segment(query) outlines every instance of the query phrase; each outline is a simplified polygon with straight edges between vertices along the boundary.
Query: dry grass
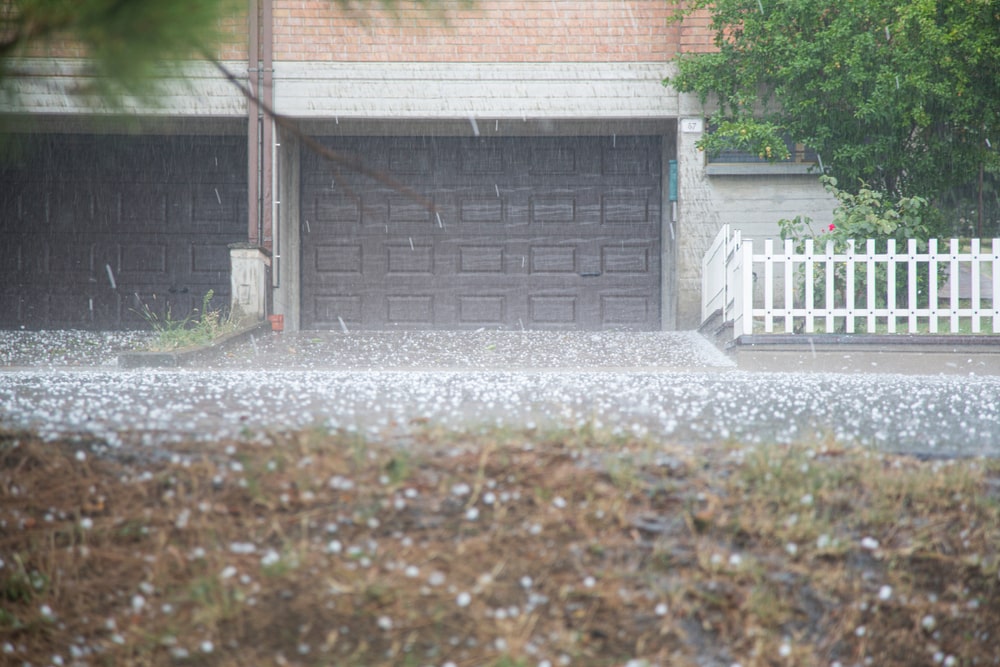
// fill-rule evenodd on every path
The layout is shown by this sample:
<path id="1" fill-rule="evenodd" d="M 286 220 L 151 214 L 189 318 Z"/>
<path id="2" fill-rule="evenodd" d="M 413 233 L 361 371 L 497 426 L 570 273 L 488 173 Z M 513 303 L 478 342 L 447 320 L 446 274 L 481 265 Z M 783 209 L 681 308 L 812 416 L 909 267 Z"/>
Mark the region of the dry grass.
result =
<path id="1" fill-rule="evenodd" d="M 485 431 L 477 434 L 444 433 L 426 425 L 420 435 L 405 443 L 368 442 L 355 435 L 314 431 L 270 435 L 266 442 L 222 443 L 154 458 L 109 460 L 91 455 L 86 443 L 44 443 L 27 433 L 0 433 L 0 663 L 16 665 L 486 665 L 496 667 L 551 665 L 984 665 L 1000 663 L 1000 552 L 1000 465 L 993 461 L 926 461 L 818 445 L 740 449 L 729 444 L 695 450 L 660 443 L 614 438 L 589 430 L 559 433 Z"/>

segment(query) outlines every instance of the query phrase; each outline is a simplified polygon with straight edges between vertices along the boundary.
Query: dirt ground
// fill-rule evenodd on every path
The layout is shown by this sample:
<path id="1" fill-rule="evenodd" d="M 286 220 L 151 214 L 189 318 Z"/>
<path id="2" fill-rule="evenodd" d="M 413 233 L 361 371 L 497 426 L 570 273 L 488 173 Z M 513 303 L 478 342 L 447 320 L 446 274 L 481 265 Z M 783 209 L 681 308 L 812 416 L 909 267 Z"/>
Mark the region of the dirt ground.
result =
<path id="1" fill-rule="evenodd" d="M 729 442 L 691 449 L 660 439 L 613 435 L 592 426 L 560 431 L 489 429 L 457 433 L 429 423 L 416 423 L 403 441 L 368 439 L 356 433 L 315 429 L 268 433 L 261 439 L 177 444 L 157 457 L 134 457 L 126 447 L 101 456 L 87 439 L 42 440 L 30 432 L 0 432 L 0 662 L 12 665 L 384 665 L 509 667 L 687 665 L 988 665 L 1000 663 L 996 621 L 1000 616 L 1000 464 L 991 459 L 923 460 L 819 441 L 780 446 L 742 447 Z"/>

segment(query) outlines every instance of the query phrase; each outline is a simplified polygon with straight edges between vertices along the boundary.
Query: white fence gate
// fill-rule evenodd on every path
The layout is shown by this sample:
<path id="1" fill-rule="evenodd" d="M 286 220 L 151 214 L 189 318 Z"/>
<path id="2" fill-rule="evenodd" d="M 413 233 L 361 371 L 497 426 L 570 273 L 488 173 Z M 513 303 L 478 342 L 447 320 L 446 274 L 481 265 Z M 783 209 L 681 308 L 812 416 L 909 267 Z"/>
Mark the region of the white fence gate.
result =
<path id="1" fill-rule="evenodd" d="M 880 250 L 871 238 L 862 244 L 848 242 L 845 252 L 835 252 L 832 240 L 821 250 L 809 239 L 799 250 L 791 240 L 754 242 L 725 226 L 703 258 L 703 321 L 721 310 L 724 322 L 733 324 L 734 337 L 757 333 L 877 332 L 896 333 L 1000 333 L 1000 239 L 991 239 L 987 250 L 979 238 L 964 243 L 952 238 L 943 250 L 933 238 L 922 253 L 912 238 L 901 251 L 891 239 Z"/>

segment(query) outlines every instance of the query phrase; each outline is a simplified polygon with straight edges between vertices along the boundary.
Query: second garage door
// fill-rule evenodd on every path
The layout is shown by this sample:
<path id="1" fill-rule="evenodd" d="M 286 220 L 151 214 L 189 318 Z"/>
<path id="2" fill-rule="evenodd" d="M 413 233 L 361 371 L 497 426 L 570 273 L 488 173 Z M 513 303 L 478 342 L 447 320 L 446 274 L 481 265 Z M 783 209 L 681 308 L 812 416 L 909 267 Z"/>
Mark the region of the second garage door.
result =
<path id="1" fill-rule="evenodd" d="M 230 291 L 229 243 L 246 240 L 246 137 L 236 136 L 40 134 L 10 138 L 14 149 L 0 164 L 0 328 L 73 328 L 106 329 L 149 328 L 143 312 L 180 321 L 200 305 L 210 289 L 215 295 L 211 308 L 226 309 Z"/>
<path id="2" fill-rule="evenodd" d="M 304 328 L 409 329 L 447 329 L 498 328 L 602 330 L 607 329 L 656 330 L 660 325 L 661 158 L 659 138 L 646 136 L 588 137 L 443 138 L 439 137 L 340 137 L 324 140 L 326 145 L 422 195 L 423 202 L 383 183 L 307 152 L 302 162 L 302 324 Z"/>

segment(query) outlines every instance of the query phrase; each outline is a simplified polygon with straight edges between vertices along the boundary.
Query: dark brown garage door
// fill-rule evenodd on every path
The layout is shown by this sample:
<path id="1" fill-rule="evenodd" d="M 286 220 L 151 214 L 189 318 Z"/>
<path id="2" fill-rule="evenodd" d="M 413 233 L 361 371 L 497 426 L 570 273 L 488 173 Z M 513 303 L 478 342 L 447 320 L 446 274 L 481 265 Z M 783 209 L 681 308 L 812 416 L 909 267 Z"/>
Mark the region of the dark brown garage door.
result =
<path id="1" fill-rule="evenodd" d="M 203 296 L 210 288 L 216 295 L 213 305 L 227 305 L 230 290 L 228 244 L 246 239 L 246 168 L 245 137 L 45 135 L 15 139 L 9 144 L 10 152 L 0 163 L 0 327 L 117 329 L 147 326 L 138 313 L 142 303 L 163 317 L 169 307 L 172 317 L 181 318 L 200 305 Z"/>
<path id="2" fill-rule="evenodd" d="M 340 169 L 310 152 L 302 156 L 303 326 L 307 328 L 413 329 L 497 327 L 511 329 L 654 330 L 660 327 L 660 249 L 661 163 L 658 137 L 613 137 L 424 138 L 414 137 L 348 137 L 327 139 L 326 144 L 418 192 L 435 205 L 436 213 L 400 192 L 364 176 Z"/>

